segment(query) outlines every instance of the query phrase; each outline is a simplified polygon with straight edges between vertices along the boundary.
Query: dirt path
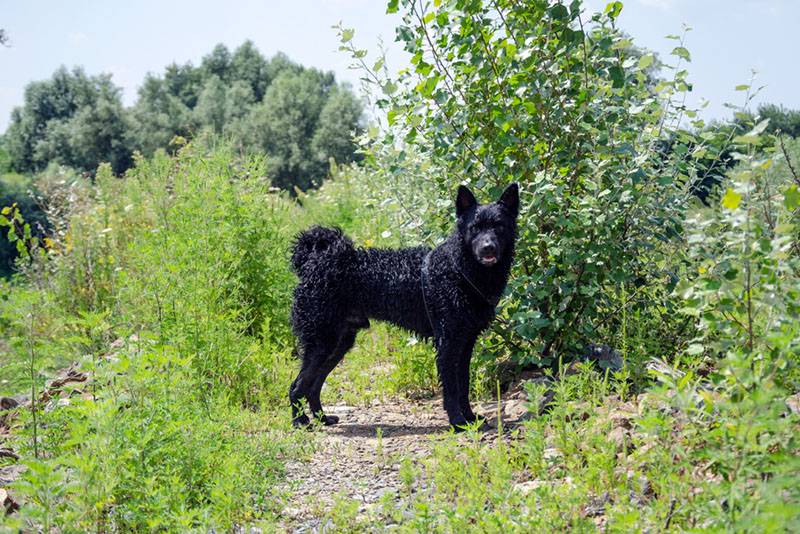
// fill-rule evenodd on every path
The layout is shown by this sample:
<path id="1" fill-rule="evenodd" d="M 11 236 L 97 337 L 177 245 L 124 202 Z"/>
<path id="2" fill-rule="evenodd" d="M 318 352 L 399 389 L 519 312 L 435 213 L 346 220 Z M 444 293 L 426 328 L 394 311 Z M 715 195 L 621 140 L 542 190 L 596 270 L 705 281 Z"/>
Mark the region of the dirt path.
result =
<path id="1" fill-rule="evenodd" d="M 399 473 L 402 458 L 418 459 L 428 455 L 437 437 L 445 433 L 450 429 L 440 399 L 425 401 L 401 401 L 364 407 L 337 405 L 326 407 L 326 413 L 340 416 L 340 424 L 320 429 L 316 450 L 308 461 L 287 463 L 287 481 L 284 488 L 291 494 L 289 504 L 284 510 L 284 526 L 295 532 L 310 532 L 320 528 L 320 522 L 335 503 L 338 496 L 353 499 L 360 503 L 360 512 L 364 512 L 386 494 L 398 494 L 401 484 Z"/>
<path id="2" fill-rule="evenodd" d="M 319 429 L 317 448 L 309 460 L 287 463 L 287 480 L 283 489 L 291 496 L 283 512 L 283 525 L 290 532 L 314 532 L 324 530 L 325 515 L 329 513 L 339 496 L 359 502 L 359 512 L 364 513 L 379 503 L 385 494 L 396 495 L 401 491 L 400 465 L 406 458 L 416 463 L 429 456 L 434 444 L 449 432 L 449 426 L 440 398 L 422 401 L 400 400 L 395 402 L 356 408 L 342 405 L 328 406 L 325 412 L 340 416 L 340 424 Z M 492 427 L 497 405 L 488 403 L 475 408 L 477 413 L 486 417 Z M 521 401 L 506 399 L 503 406 L 511 417 L 520 407 Z M 491 430 L 486 436 L 495 435 Z"/>

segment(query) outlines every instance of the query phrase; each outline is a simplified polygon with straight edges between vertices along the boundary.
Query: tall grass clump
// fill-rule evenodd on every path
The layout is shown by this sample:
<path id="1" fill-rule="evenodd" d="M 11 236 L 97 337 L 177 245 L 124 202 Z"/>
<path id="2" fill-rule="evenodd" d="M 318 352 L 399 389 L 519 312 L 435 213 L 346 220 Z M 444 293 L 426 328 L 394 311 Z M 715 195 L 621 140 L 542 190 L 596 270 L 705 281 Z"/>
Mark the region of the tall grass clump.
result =
<path id="1" fill-rule="evenodd" d="M 20 528 L 110 530 L 179 530 L 210 526 L 224 528 L 273 520 L 279 501 L 273 485 L 281 471 L 282 458 L 303 446 L 282 431 L 287 421 L 273 409 L 282 403 L 293 368 L 288 314 L 293 278 L 286 259 L 291 240 L 303 222 L 298 206 L 270 190 L 261 158 L 238 155 L 225 143 L 208 138 L 183 147 L 173 158 L 159 153 L 151 159 L 137 158 L 136 166 L 120 179 L 105 165 L 98 170 L 95 182 L 56 226 L 66 231 L 39 241 L 17 220 L 21 246 L 26 252 L 2 302 L 3 331 L 9 341 L 8 359 L 26 363 L 29 409 L 21 411 L 13 442 L 28 469 L 15 489 L 24 505 L 13 520 Z M 40 397 L 53 368 L 76 362 L 89 381 L 55 398 Z"/>

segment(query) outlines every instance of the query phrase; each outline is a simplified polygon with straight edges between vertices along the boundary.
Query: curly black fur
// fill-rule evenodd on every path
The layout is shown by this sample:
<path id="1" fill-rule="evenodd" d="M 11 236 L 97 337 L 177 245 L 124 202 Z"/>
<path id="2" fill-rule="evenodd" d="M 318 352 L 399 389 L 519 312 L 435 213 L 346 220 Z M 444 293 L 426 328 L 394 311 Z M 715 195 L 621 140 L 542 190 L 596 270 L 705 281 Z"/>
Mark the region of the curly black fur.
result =
<path id="1" fill-rule="evenodd" d="M 469 364 L 474 344 L 479 334 L 489 325 L 495 314 L 495 307 L 507 283 L 514 252 L 519 196 L 517 184 L 510 184 L 497 202 L 481 206 L 467 187 L 459 187 L 456 203 L 457 227 L 444 243 L 433 249 L 418 247 L 395 250 L 358 248 L 338 229 L 314 227 L 299 234 L 294 245 L 291 262 L 299 278 L 294 294 L 292 325 L 302 349 L 302 366 L 289 392 L 294 425 L 305 425 L 310 423 L 299 402 L 305 398 L 313 415 L 325 424 L 335 424 L 339 418 L 324 415 L 320 401 L 320 392 L 325 379 L 353 345 L 358 330 L 369 327 L 369 319 L 389 321 L 423 337 L 433 338 L 437 353 L 437 367 L 443 387 L 444 407 L 454 428 L 476 420 L 469 403 Z"/>

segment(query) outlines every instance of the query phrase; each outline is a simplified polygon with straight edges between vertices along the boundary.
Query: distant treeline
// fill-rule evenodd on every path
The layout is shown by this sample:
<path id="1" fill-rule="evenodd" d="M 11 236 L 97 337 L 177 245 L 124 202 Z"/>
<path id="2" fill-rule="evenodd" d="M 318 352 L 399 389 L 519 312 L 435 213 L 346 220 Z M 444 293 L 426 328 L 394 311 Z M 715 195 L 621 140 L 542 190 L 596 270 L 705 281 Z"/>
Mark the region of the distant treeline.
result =
<path id="1" fill-rule="evenodd" d="M 231 137 L 244 149 L 262 152 L 268 156 L 268 173 L 273 185 L 287 189 L 298 187 L 305 190 L 325 177 L 331 156 L 338 162 L 351 162 L 356 156 L 352 133 L 360 131 L 362 120 L 362 104 L 350 89 L 337 83 L 333 73 L 300 66 L 281 53 L 267 60 L 248 40 L 232 52 L 224 45 L 217 45 L 196 67 L 192 63 L 168 65 L 162 75 L 148 74 L 140 87 L 136 103 L 130 108 L 123 107 L 120 90 L 107 74 L 89 75 L 81 68 L 59 68 L 49 80 L 30 82 L 25 91 L 24 104 L 13 110 L 10 123 L 0 145 L 0 170 L 37 174 L 53 162 L 90 174 L 103 162 L 110 163 L 115 173 L 121 173 L 131 166 L 135 150 L 148 156 L 158 149 L 168 149 L 176 137 L 188 138 L 205 129 Z"/>

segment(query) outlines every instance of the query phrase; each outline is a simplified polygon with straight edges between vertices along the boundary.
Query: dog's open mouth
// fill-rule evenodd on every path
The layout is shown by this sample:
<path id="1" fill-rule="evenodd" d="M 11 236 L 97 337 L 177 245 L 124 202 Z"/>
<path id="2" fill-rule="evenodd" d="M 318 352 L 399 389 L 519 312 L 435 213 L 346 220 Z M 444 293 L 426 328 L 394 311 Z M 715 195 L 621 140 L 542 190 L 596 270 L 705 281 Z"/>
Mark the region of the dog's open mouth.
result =
<path id="1" fill-rule="evenodd" d="M 480 263 L 484 265 L 485 266 L 490 266 L 496 264 L 498 260 L 496 256 L 492 255 L 487 255 L 479 258 Z"/>

